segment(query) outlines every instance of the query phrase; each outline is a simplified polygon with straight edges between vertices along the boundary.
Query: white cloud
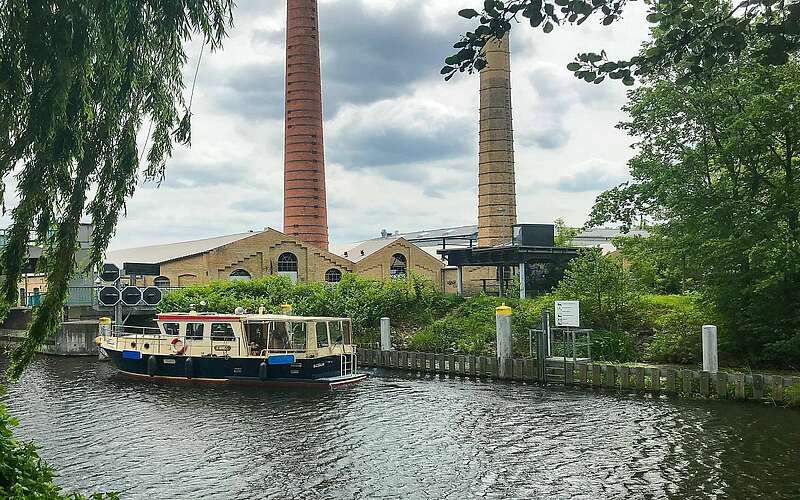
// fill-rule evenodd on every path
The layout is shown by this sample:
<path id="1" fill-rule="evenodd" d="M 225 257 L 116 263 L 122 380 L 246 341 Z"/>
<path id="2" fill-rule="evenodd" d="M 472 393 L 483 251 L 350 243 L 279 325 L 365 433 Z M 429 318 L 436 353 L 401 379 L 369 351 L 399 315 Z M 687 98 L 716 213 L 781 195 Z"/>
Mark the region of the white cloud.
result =
<path id="1" fill-rule="evenodd" d="M 381 228 L 406 231 L 472 223 L 476 220 L 478 77 L 463 75 L 445 84 L 438 73 L 442 60 L 453 50 L 448 47 L 470 23 L 455 15 L 459 9 L 480 4 L 477 0 L 326 0 L 320 2 L 329 219 L 331 239 L 340 243 L 378 235 Z M 223 50 L 204 56 L 194 97 L 193 148 L 177 151 L 160 190 L 149 184 L 138 189 L 111 245 L 116 248 L 282 226 L 283 142 L 283 43 L 284 3 L 243 0 L 235 12 L 237 24 Z M 595 86 L 577 81 L 565 68 L 578 51 L 606 49 L 611 57 L 631 56 L 647 33 L 642 6 L 632 6 L 625 22 L 605 29 L 592 21 L 579 28 L 563 27 L 548 35 L 521 24 L 512 31 L 512 74 L 519 213 L 520 222 L 550 222 L 558 216 L 577 226 L 583 223 L 597 193 L 623 177 L 632 141 L 613 126 L 624 117 L 619 110 L 626 91 L 617 81 Z M 189 46 L 188 82 L 193 74 L 200 45 Z"/>

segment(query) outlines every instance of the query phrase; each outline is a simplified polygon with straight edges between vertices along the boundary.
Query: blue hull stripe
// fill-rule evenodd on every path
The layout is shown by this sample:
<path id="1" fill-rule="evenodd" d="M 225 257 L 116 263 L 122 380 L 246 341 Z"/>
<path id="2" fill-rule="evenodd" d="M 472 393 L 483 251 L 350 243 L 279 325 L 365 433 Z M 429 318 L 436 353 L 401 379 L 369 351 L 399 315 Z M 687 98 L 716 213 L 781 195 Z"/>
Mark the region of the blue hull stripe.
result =
<path id="1" fill-rule="evenodd" d="M 285 365 L 289 364 L 294 363 L 295 359 L 294 355 L 279 355 L 277 356 L 271 356 L 267 359 L 268 365 Z"/>

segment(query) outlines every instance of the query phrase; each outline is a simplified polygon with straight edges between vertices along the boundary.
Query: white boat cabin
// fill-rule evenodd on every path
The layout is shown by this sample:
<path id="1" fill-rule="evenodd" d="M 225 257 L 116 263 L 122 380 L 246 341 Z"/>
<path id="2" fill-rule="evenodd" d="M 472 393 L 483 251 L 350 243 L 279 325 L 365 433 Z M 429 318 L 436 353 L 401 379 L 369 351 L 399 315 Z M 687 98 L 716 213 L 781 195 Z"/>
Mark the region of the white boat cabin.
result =
<path id="1" fill-rule="evenodd" d="M 134 350 L 149 354 L 200 356 L 265 357 L 277 354 L 292 354 L 297 358 L 315 358 L 353 353 L 352 324 L 350 318 L 314 317 L 262 314 L 247 314 L 191 313 L 167 313 L 157 316 L 158 329 L 130 327 L 104 338 L 107 348 L 119 350 Z"/>

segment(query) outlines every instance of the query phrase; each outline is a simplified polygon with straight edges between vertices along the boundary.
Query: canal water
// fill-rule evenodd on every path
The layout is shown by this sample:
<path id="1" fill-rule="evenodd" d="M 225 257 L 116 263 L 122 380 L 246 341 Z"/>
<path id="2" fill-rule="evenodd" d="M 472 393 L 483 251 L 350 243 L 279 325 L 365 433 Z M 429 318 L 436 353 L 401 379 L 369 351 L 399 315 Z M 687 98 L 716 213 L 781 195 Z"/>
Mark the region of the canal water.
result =
<path id="1" fill-rule="evenodd" d="M 416 378 L 402 373 L 379 373 L 360 385 L 337 391 L 272 390 L 131 380 L 117 376 L 110 364 L 85 359 L 40 357 L 3 399 L 21 422 L 16 435 L 41 445 L 40 453 L 58 472 L 57 482 L 68 491 L 118 491 L 127 499 L 216 498 L 584 498 L 797 498 L 800 494 L 800 412 L 766 406 L 719 402 L 693 402 L 565 389 L 453 379 Z"/>

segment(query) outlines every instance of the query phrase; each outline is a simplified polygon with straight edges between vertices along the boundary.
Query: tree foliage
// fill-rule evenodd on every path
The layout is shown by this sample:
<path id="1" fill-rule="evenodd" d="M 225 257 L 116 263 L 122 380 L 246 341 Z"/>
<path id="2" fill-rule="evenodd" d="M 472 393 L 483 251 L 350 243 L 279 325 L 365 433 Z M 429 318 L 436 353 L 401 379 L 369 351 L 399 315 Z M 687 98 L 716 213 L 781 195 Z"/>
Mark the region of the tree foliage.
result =
<path id="1" fill-rule="evenodd" d="M 31 234 L 46 248 L 45 258 L 48 293 L 35 314 L 26 341 L 13 352 L 9 375 L 17 378 L 37 348 L 57 328 L 68 289 L 68 282 L 74 273 L 77 235 L 80 219 L 87 214 L 94 225 L 91 263 L 99 262 L 114 231 L 126 199 L 132 195 L 139 178 L 160 181 L 174 143 L 190 143 L 190 107 L 184 97 L 182 70 L 187 58 L 183 45 L 195 34 L 213 49 L 219 48 L 232 19 L 232 0 L 165 2 L 149 0 L 66 1 L 58 0 L 6 0 L 0 4 L 0 195 L 12 174 L 16 175 L 19 202 L 12 210 L 8 241 L 0 259 L 2 274 L 0 298 L 6 309 L 16 300 L 17 288 Z M 137 135 L 149 121 L 146 156 L 137 150 Z"/>
<path id="2" fill-rule="evenodd" d="M 793 55 L 788 63 L 779 67 L 761 65 L 759 53 L 747 53 L 729 65 L 715 71 L 712 79 L 704 83 L 680 82 L 676 72 L 649 79 L 646 85 L 632 92 L 626 109 L 631 119 L 620 126 L 633 137 L 640 137 L 636 155 L 629 164 L 633 181 L 604 192 L 598 199 L 592 213 L 592 224 L 616 221 L 631 225 L 643 215 L 660 222 L 660 231 L 677 254 L 686 256 L 695 285 L 717 306 L 725 323 L 720 335 L 727 349 L 748 360 L 792 364 L 800 357 L 800 122 L 796 119 L 800 103 L 800 64 Z"/>
<path id="3" fill-rule="evenodd" d="M 555 246 L 565 247 L 570 246 L 572 242 L 578 234 L 578 230 L 575 228 L 567 226 L 563 218 L 557 218 L 554 222 L 555 237 L 554 242 Z"/>
<path id="4" fill-rule="evenodd" d="M 787 63 L 789 55 L 800 49 L 800 1 L 754 0 L 727 1 L 713 0 L 649 0 L 647 19 L 657 37 L 638 55 L 626 60 L 611 60 L 604 51 L 580 53 L 567 66 L 579 79 L 598 84 L 606 78 L 621 80 L 625 85 L 633 85 L 635 77 L 657 74 L 671 68 L 681 67 L 681 77 L 687 79 L 703 74 L 717 66 L 727 64 L 749 46 L 754 49 L 754 56 L 761 62 L 772 66 Z M 549 34 L 556 26 L 579 25 L 593 17 L 606 27 L 621 19 L 630 0 L 485 0 L 483 10 L 463 9 L 458 13 L 463 17 L 477 20 L 478 24 L 473 31 L 467 32 L 453 47 L 459 50 L 447 58 L 441 71 L 447 81 L 458 72 L 477 72 L 487 64 L 481 50 L 488 41 L 500 39 L 510 31 L 515 23 L 524 22 Z"/>

